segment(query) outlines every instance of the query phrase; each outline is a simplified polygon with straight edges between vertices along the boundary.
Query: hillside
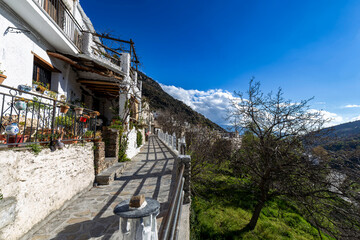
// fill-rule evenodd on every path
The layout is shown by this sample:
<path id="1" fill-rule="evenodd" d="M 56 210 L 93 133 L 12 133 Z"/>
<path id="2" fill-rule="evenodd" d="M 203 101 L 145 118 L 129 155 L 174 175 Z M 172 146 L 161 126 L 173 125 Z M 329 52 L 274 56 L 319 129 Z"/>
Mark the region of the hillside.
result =
<path id="1" fill-rule="evenodd" d="M 329 128 L 323 129 L 326 130 L 330 130 L 331 135 L 335 137 L 343 140 L 347 139 L 360 138 L 360 121 L 352 121 L 354 122 L 350 122 L 338 125 Z"/>
<path id="2" fill-rule="evenodd" d="M 143 82 L 142 89 L 142 95 L 148 99 L 150 103 L 150 108 L 155 111 L 164 110 L 168 111 L 173 114 L 181 114 L 186 119 L 183 119 L 193 125 L 202 124 L 211 128 L 212 129 L 221 131 L 226 132 L 224 129 L 201 114 L 193 110 L 187 105 L 180 101 L 174 98 L 164 91 L 158 83 L 154 80 L 138 70 L 138 78 Z"/>

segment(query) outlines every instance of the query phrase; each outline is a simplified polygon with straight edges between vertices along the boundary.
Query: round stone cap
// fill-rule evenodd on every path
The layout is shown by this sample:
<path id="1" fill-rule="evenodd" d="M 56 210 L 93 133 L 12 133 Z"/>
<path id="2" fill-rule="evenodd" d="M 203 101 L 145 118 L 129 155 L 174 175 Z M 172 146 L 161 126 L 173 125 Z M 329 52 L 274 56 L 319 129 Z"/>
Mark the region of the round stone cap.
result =
<path id="1" fill-rule="evenodd" d="M 159 202 L 158 201 L 151 198 L 145 198 L 147 204 L 144 208 L 140 209 L 131 209 L 129 208 L 129 204 L 130 200 L 125 200 L 120 203 L 115 207 L 113 213 L 123 218 L 140 218 L 152 215 L 156 215 L 159 214 L 160 206 Z"/>

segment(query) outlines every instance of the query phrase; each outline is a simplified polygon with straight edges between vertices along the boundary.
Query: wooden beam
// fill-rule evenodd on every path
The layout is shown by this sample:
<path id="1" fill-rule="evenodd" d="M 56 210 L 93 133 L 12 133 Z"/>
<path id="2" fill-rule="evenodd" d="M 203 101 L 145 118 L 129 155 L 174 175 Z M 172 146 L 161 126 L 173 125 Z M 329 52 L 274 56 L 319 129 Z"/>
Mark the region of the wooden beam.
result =
<path id="1" fill-rule="evenodd" d="M 87 83 L 91 84 L 104 85 L 119 86 L 119 84 L 117 83 L 104 81 L 98 80 L 92 80 L 88 79 L 90 80 L 84 79 L 78 79 L 77 82 L 82 83 Z"/>
<path id="2" fill-rule="evenodd" d="M 38 55 L 32 51 L 31 52 L 34 56 L 34 62 L 38 63 L 39 64 L 50 71 L 55 72 L 61 73 L 61 71 L 56 68 L 50 63 L 45 60 Z"/>
<path id="3" fill-rule="evenodd" d="M 67 57 L 62 54 L 54 52 L 48 51 L 47 52 L 48 55 L 59 59 L 71 65 L 80 70 L 91 72 L 98 74 L 102 76 L 111 77 L 122 81 L 124 79 L 113 74 L 112 71 L 109 70 L 111 73 L 110 75 L 103 72 L 98 71 L 92 68 L 86 67 L 81 65 L 77 62 Z"/>

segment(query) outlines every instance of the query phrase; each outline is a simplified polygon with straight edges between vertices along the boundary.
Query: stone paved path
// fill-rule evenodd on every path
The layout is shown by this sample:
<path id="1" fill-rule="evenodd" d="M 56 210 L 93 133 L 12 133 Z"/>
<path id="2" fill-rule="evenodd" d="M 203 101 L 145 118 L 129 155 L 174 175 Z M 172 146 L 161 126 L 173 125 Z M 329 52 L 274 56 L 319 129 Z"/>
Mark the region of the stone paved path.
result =
<path id="1" fill-rule="evenodd" d="M 157 220 L 159 229 L 163 217 L 169 205 L 170 192 L 175 181 L 174 157 L 157 137 L 151 136 L 147 144 L 145 144 L 140 153 L 134 157 L 121 176 L 109 185 L 96 187 L 93 188 L 67 207 L 64 211 L 51 220 L 29 239 L 34 240 L 46 239 L 67 240 L 92 239 L 114 239 L 118 230 L 119 218 L 113 214 L 114 207 L 123 200 L 128 199 L 133 195 L 143 194 L 147 197 L 157 199 L 161 205 L 161 210 Z"/>

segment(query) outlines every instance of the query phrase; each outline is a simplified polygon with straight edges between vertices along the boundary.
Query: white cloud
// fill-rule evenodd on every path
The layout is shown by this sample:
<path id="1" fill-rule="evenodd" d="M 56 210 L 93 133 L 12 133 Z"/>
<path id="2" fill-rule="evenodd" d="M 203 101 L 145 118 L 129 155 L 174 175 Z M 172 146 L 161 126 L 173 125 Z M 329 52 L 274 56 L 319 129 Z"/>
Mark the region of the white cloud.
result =
<path id="1" fill-rule="evenodd" d="M 356 121 L 360 120 L 360 114 L 359 116 L 352 118 L 351 121 Z"/>
<path id="2" fill-rule="evenodd" d="M 360 108 L 360 105 L 346 105 L 345 108 Z"/>
<path id="3" fill-rule="evenodd" d="M 324 127 L 329 127 L 334 126 L 339 124 L 344 123 L 344 118 L 341 116 L 335 113 L 329 112 L 330 111 L 321 110 L 311 109 L 310 112 L 320 112 L 324 119 L 328 120 L 324 125 Z"/>
<path id="4" fill-rule="evenodd" d="M 180 87 L 170 86 L 160 84 L 164 91 L 171 95 L 173 97 L 183 102 L 189 106 L 194 110 L 202 114 L 211 120 L 221 125 L 225 125 L 227 124 L 225 120 L 228 110 L 231 106 L 230 99 L 234 98 L 230 92 L 225 90 L 219 89 L 212 89 L 207 91 L 191 90 L 186 90 Z"/>
<path id="5" fill-rule="evenodd" d="M 231 109 L 232 105 L 230 100 L 236 100 L 236 98 L 228 91 L 221 89 L 213 89 L 205 91 L 193 90 L 186 90 L 180 87 L 164 85 L 165 84 L 160 84 L 164 91 L 171 95 L 173 97 L 183 102 L 189 106 L 194 110 L 202 114 L 211 120 L 222 126 L 229 125 L 229 124 L 225 119 L 228 113 L 228 109 Z M 323 110 L 320 111 L 324 118 L 330 120 L 323 126 L 326 127 L 337 125 L 345 122 L 346 119 L 336 113 L 331 112 Z M 320 110 L 313 109 L 309 111 L 318 111 Z M 360 119 L 360 115 L 358 118 Z"/>

